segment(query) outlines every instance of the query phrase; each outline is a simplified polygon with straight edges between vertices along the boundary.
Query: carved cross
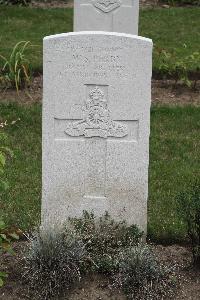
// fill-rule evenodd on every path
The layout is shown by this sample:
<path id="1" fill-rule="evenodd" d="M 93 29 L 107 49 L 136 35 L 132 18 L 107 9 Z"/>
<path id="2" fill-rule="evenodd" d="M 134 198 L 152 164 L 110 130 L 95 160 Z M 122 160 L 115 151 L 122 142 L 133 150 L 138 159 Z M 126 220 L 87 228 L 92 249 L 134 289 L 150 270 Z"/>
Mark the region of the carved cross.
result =
<path id="1" fill-rule="evenodd" d="M 106 169 L 107 147 L 107 143 L 113 140 L 116 142 L 120 142 L 120 140 L 124 142 L 136 142 L 138 138 L 138 120 L 112 120 L 110 111 L 108 107 L 108 100 L 105 92 L 109 86 L 87 85 L 87 96 L 83 108 L 83 119 L 77 120 L 63 120 L 55 119 L 56 139 L 61 139 L 61 137 L 66 139 L 77 138 L 85 143 L 85 198 L 102 198 L 106 197 L 105 189 L 106 181 Z M 63 132 L 59 138 L 60 132 L 61 130 Z"/>

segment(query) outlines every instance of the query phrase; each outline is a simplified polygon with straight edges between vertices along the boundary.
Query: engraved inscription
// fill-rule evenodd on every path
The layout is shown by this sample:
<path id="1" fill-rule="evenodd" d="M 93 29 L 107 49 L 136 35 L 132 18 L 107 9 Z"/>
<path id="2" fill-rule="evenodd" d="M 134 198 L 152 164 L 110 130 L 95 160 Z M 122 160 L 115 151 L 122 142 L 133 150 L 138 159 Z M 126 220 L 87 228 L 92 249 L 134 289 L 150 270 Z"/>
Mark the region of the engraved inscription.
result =
<path id="1" fill-rule="evenodd" d="M 97 8 L 104 12 L 104 13 L 108 13 L 121 6 L 121 1 L 119 0 L 94 0 L 93 5 Z"/>
<path id="2" fill-rule="evenodd" d="M 84 119 L 79 121 L 70 123 L 66 128 L 65 133 L 70 136 L 83 136 L 87 138 L 94 137 L 108 138 L 109 137 L 117 137 L 119 138 L 128 135 L 128 130 L 127 126 L 117 122 L 113 121 L 110 115 L 110 112 L 108 108 L 107 98 L 101 88 L 96 85 L 89 93 L 88 97 L 83 108 L 84 115 Z"/>
<path id="3" fill-rule="evenodd" d="M 112 74 L 118 77 L 127 77 L 127 66 L 125 66 L 122 62 L 122 56 L 117 55 L 101 54 L 98 55 L 94 54 L 93 56 L 92 51 L 88 54 L 82 55 L 77 54 L 73 54 L 71 59 L 70 62 L 65 65 L 65 68 L 66 72 L 70 71 L 72 75 L 72 76 L 77 77 L 92 77 L 90 76 L 97 78 L 108 78 L 110 73 L 112 72 Z M 88 71 L 84 71 L 87 69 L 86 68 L 90 67 L 92 66 L 94 70 L 93 72 Z"/>

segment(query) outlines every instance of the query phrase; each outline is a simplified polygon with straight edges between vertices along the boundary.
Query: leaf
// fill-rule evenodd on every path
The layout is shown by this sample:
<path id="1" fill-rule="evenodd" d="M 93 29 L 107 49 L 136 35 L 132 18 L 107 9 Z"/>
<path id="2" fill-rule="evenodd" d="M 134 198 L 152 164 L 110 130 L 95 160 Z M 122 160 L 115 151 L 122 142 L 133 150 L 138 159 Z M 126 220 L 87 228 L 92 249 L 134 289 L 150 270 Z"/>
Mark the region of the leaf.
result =
<path id="1" fill-rule="evenodd" d="M 8 274 L 4 272 L 1 272 L 0 270 L 0 277 L 7 278 L 8 276 Z"/>
<path id="2" fill-rule="evenodd" d="M 8 182 L 1 180 L 0 183 L 0 191 L 4 191 L 8 190 L 9 186 Z"/>
<path id="3" fill-rule="evenodd" d="M 19 236 L 15 233 L 9 233 L 8 235 L 14 239 L 17 240 L 19 240 Z"/>
<path id="4" fill-rule="evenodd" d="M 5 224 L 1 219 L 0 221 L 0 230 L 5 229 L 6 228 Z"/>
<path id="5" fill-rule="evenodd" d="M 0 289 L 4 284 L 4 283 L 0 275 Z"/>
<path id="6" fill-rule="evenodd" d="M 1 151 L 3 151 L 12 157 L 14 155 L 12 150 L 7 147 L 1 147 Z"/>
<path id="7" fill-rule="evenodd" d="M 4 272 L 0 272 L 0 289 L 4 284 L 3 278 L 7 278 L 9 276 Z"/>
<path id="8" fill-rule="evenodd" d="M 2 243 L 2 247 L 1 245 L 3 251 L 8 253 L 12 255 L 15 255 L 15 253 L 10 244 L 10 241 L 6 243 Z"/>
<path id="9" fill-rule="evenodd" d="M 0 236 L 5 241 L 9 243 L 10 243 L 10 240 L 7 238 L 6 234 L 0 234 Z M 6 244 L 7 245 L 7 244 Z M 6 246 L 7 247 L 7 246 Z"/>
<path id="10" fill-rule="evenodd" d="M 15 255 L 15 251 L 11 248 L 13 247 L 9 247 L 9 248 L 5 250 L 11 255 Z"/>
<path id="11" fill-rule="evenodd" d="M 5 166 L 6 158 L 5 160 L 5 155 L 4 154 L 0 152 L 0 164 L 3 166 Z"/>

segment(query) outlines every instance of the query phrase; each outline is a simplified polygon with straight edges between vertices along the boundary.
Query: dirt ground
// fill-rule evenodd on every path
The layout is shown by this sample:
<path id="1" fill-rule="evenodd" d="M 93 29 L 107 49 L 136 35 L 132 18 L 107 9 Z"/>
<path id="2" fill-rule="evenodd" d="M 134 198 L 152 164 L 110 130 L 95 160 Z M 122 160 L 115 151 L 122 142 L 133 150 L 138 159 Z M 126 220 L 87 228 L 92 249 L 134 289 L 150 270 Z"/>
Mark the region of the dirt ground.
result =
<path id="1" fill-rule="evenodd" d="M 152 103 L 162 105 L 166 104 L 171 105 L 193 105 L 200 106 L 200 81 L 198 82 L 196 91 L 192 89 L 182 85 L 177 85 L 176 89 L 173 86 L 173 81 L 167 80 L 152 80 Z M 0 102 L 16 101 L 22 104 L 29 104 L 43 101 L 42 100 L 42 76 L 38 76 L 33 79 L 33 82 L 30 88 L 20 91 L 18 96 L 15 90 L 9 89 L 0 91 Z"/>
<path id="2" fill-rule="evenodd" d="M 178 283 L 173 300 L 200 300 L 200 270 L 198 271 L 192 268 L 191 263 L 192 256 L 189 248 L 177 245 L 168 246 L 156 245 L 154 248 L 155 253 L 162 263 L 168 266 L 175 266 L 175 272 Z M 27 287 L 23 285 L 21 277 L 22 270 L 21 267 L 21 263 L 23 256 L 23 250 L 25 246 L 25 242 L 20 242 L 15 244 L 14 248 L 16 252 L 16 256 L 5 255 L 1 256 L 0 269 L 5 270 L 10 274 L 4 287 L 0 289 L 0 300 L 24 300 L 31 299 L 26 296 L 27 291 Z M 121 292 L 117 290 L 113 291 L 109 283 L 109 279 L 102 275 L 94 275 L 83 280 L 76 289 L 71 292 L 71 295 L 67 297 L 59 298 L 59 300 L 112 300 L 126 300 L 126 296 Z"/>
<path id="3" fill-rule="evenodd" d="M 66 8 L 73 7 L 73 1 L 71 0 L 67 1 L 63 1 L 55 0 L 46 2 L 44 1 L 39 1 L 35 0 L 37 1 L 31 1 L 31 2 L 30 6 L 34 8 Z"/>

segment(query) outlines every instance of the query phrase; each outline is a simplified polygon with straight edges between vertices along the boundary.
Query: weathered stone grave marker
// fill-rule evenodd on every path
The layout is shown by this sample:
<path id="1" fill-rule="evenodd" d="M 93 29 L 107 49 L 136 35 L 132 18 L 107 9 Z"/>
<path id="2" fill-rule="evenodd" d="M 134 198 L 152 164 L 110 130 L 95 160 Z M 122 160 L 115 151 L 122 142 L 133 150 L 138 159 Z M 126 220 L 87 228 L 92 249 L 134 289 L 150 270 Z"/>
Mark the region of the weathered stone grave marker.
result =
<path id="1" fill-rule="evenodd" d="M 101 216 L 107 211 L 116 220 L 125 220 L 130 224 L 137 224 L 146 231 L 146 224 L 148 181 L 149 136 L 151 89 L 151 67 L 152 45 L 151 40 L 125 34 L 119 34 L 107 32 L 79 32 L 52 36 L 44 38 L 44 88 L 43 111 L 43 180 L 42 223 L 45 228 L 65 221 L 70 217 L 82 215 L 83 210 L 93 211 L 96 216 Z"/>
<path id="2" fill-rule="evenodd" d="M 106 31 L 123 33 L 127 33 L 137 35 L 138 33 L 139 4 L 139 0 L 74 0 L 74 31 L 91 31 L 89 30 L 98 31 Z"/>

